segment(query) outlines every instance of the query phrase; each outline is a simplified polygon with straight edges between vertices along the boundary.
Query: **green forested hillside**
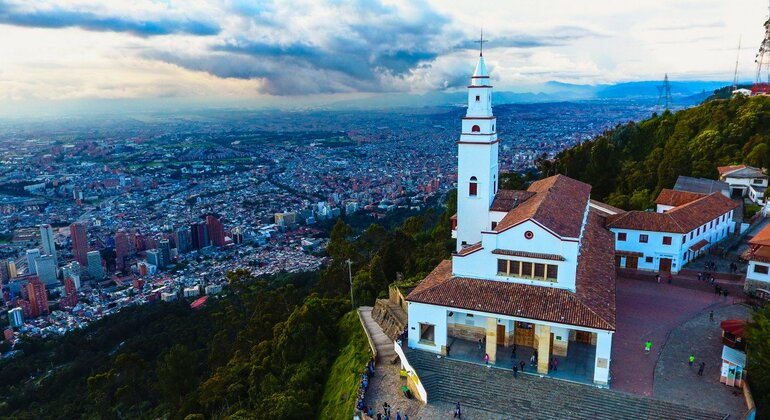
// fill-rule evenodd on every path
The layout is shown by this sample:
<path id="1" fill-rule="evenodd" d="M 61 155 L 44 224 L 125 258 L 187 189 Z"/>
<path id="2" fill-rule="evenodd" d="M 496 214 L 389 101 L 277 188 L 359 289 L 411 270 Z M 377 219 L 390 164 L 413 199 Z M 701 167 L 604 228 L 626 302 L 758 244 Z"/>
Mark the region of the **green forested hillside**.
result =
<path id="1" fill-rule="evenodd" d="M 758 97 L 746 98 L 741 96 L 728 100 L 715 100 L 675 113 L 666 112 L 643 121 L 620 125 L 595 138 L 561 152 L 552 160 L 538 159 L 537 167 L 543 177 L 559 173 L 590 183 L 593 187 L 591 197 L 625 209 L 644 209 L 650 207 L 661 188 L 671 188 L 679 175 L 717 179 L 717 166 L 742 163 L 766 169 L 770 160 L 770 97 Z"/>

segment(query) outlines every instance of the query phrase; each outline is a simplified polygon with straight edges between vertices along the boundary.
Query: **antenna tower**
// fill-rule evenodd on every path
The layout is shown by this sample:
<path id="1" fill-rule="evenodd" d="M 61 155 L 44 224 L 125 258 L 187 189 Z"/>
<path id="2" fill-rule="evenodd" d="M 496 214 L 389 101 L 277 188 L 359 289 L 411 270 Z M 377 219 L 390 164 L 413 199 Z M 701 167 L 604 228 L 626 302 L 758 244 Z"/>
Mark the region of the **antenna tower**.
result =
<path id="1" fill-rule="evenodd" d="M 664 80 L 662 85 L 658 86 L 659 96 L 657 106 L 659 107 L 662 101 L 665 105 L 665 110 L 669 109 L 671 102 L 671 88 L 667 74 L 665 74 Z"/>
<path id="2" fill-rule="evenodd" d="M 766 68 L 767 83 L 770 83 L 770 13 L 768 19 L 764 24 L 765 35 L 757 54 L 755 60 L 757 64 L 756 83 L 761 83 L 763 82 L 761 74 L 763 67 Z"/>

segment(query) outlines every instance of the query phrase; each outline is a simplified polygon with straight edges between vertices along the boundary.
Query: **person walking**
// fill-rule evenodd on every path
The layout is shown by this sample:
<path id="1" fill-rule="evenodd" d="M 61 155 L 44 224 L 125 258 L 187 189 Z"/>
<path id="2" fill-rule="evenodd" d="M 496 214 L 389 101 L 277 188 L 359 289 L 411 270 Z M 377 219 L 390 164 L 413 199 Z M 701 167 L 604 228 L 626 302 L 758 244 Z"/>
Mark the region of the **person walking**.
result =
<path id="1" fill-rule="evenodd" d="M 656 281 L 659 285 L 661 282 L 661 276 L 658 274 L 656 274 L 655 279 L 656 277 Z"/>
<path id="2" fill-rule="evenodd" d="M 701 362 L 699 366 L 698 372 L 698 376 L 703 376 L 703 374 L 705 367 L 705 362 Z"/>
<path id="3" fill-rule="evenodd" d="M 516 359 L 516 346 L 515 343 L 512 347 L 512 355 L 511 357 L 512 359 Z"/>
<path id="4" fill-rule="evenodd" d="M 673 278 L 672 274 L 669 273 L 668 276 L 667 280 L 668 284 L 672 284 Z"/>
<path id="5" fill-rule="evenodd" d="M 525 369 L 526 364 L 524 360 L 521 360 L 519 363 L 519 365 L 522 373 L 523 371 L 524 373 Z"/>
<path id="6" fill-rule="evenodd" d="M 485 365 L 489 366 L 489 357 L 488 353 L 485 353 L 484 358 Z"/>
<path id="7" fill-rule="evenodd" d="M 533 354 L 530 359 L 530 363 L 533 368 L 536 364 L 536 356 L 533 352 Z"/>
<path id="8" fill-rule="evenodd" d="M 554 357 L 552 363 L 553 367 L 553 371 L 556 372 L 558 367 L 558 359 Z"/>
<path id="9" fill-rule="evenodd" d="M 515 362 L 512 367 L 513 374 L 514 378 L 517 378 L 518 368 L 518 366 Z"/>
<path id="10" fill-rule="evenodd" d="M 455 407 L 454 416 L 456 418 L 461 418 L 462 413 L 461 412 L 461 407 L 459 402 L 457 402 Z"/>
<path id="11" fill-rule="evenodd" d="M 481 350 L 482 348 L 482 341 L 480 338 L 477 343 L 478 350 Z"/>
<path id="12" fill-rule="evenodd" d="M 648 354 L 650 353 L 652 344 L 651 340 L 647 340 L 644 345 L 645 353 Z"/>
<path id="13" fill-rule="evenodd" d="M 400 409 L 397 409 L 396 420 L 402 420 L 401 413 L 400 414 Z"/>
<path id="14" fill-rule="evenodd" d="M 689 365 L 689 366 L 693 366 L 695 360 L 695 356 L 692 354 L 691 353 L 688 359 Z"/>

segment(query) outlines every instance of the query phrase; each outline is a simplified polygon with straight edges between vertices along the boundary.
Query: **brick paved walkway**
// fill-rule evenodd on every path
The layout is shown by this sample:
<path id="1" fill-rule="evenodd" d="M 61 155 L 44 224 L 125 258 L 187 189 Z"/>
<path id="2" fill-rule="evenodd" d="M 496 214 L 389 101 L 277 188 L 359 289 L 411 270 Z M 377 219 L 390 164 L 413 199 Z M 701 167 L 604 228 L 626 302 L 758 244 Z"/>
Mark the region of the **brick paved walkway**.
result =
<path id="1" fill-rule="evenodd" d="M 670 331 L 691 318 L 708 307 L 726 305 L 726 300 L 704 290 L 696 290 L 663 283 L 659 284 L 650 281 L 634 280 L 618 277 L 616 298 L 617 306 L 617 325 L 613 340 L 611 374 L 611 388 L 648 396 L 653 395 L 653 372 L 662 347 Z M 643 350 L 644 343 L 648 338 L 653 342 L 652 352 L 647 356 Z"/>
<path id="2" fill-rule="evenodd" d="M 714 322 L 709 322 L 708 309 L 673 330 L 662 351 L 656 367 L 653 392 L 654 397 L 674 402 L 696 405 L 709 410 L 730 413 L 731 418 L 741 418 L 747 408 L 741 389 L 729 387 L 719 383 L 722 345 L 719 322 L 726 319 L 747 319 L 750 309 L 743 305 L 722 306 L 714 310 Z M 702 361 L 707 364 L 703 376 L 697 376 L 698 364 Z M 687 361 L 691 351 L 697 357 L 694 366 L 690 367 Z"/>

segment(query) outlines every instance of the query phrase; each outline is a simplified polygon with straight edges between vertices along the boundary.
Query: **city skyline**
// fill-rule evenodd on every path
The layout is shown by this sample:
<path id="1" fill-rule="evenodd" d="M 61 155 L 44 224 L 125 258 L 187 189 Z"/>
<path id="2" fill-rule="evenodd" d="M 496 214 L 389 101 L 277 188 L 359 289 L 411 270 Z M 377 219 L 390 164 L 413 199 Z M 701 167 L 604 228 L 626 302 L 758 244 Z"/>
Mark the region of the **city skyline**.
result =
<path id="1" fill-rule="evenodd" d="M 643 5 L 623 5 L 605 1 L 582 5 L 554 0 L 549 6 L 498 2 L 475 6 L 471 14 L 462 2 L 359 1 L 342 3 L 308 2 L 302 4 L 229 2 L 132 2 L 130 6 L 114 2 L 23 2 L 4 0 L 0 2 L 0 36 L 15 41 L 0 45 L 0 59 L 5 64 L 0 73 L 0 114 L 44 112 L 65 104 L 77 110 L 101 106 L 106 101 L 135 101 L 142 108 L 171 108 L 193 104 L 200 106 L 303 106 L 393 92 L 418 93 L 452 90 L 464 87 L 469 59 L 477 50 L 478 31 L 484 27 L 491 77 L 497 91 L 538 91 L 544 83 L 602 84 L 661 79 L 665 72 L 674 80 L 732 80 L 739 36 L 743 40 L 738 72 L 740 80 L 753 80 L 755 68 L 752 58 L 762 38 L 762 25 L 768 13 L 765 1 L 647 2 Z"/>

